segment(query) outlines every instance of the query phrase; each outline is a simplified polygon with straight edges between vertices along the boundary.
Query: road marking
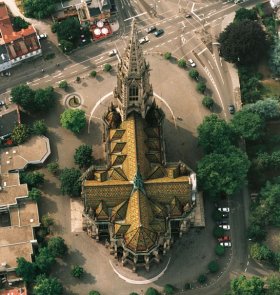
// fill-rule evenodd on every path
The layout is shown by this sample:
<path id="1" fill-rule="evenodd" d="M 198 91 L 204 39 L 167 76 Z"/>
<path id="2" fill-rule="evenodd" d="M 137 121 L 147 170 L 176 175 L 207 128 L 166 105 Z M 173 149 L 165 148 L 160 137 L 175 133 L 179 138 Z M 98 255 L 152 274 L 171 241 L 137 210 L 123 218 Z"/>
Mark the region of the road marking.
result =
<path id="1" fill-rule="evenodd" d="M 215 55 L 212 55 L 214 61 L 216 65 L 220 76 L 223 83 L 224 84 L 225 84 L 223 78 L 223 77 L 219 68 Z"/>
<path id="2" fill-rule="evenodd" d="M 35 82 L 36 82 L 40 80 L 40 78 L 34 80 L 30 83 Z"/>
<path id="3" fill-rule="evenodd" d="M 73 74 L 79 71 L 76 71 L 78 70 L 71 72 L 71 74 Z"/>
<path id="4" fill-rule="evenodd" d="M 212 69 L 214 69 L 210 61 L 208 59 L 208 62 L 210 65 Z"/>
<path id="5" fill-rule="evenodd" d="M 35 85 L 39 85 L 39 83 L 32 83 L 33 87 Z"/>
<path id="6" fill-rule="evenodd" d="M 87 66 L 82 69 L 87 69 L 91 67 L 89 66 Z"/>
<path id="7" fill-rule="evenodd" d="M 171 40 L 166 41 L 169 43 L 173 41 Z"/>
<path id="8" fill-rule="evenodd" d="M 249 260 L 247 263 L 247 267 L 249 264 Z"/>
<path id="9" fill-rule="evenodd" d="M 197 54 L 198 56 L 202 54 L 203 52 L 207 50 L 207 48 L 205 48 L 198 53 Z"/>
<path id="10" fill-rule="evenodd" d="M 247 266 L 245 269 L 245 272 L 247 272 Z"/>
<path id="11" fill-rule="evenodd" d="M 133 18 L 141 16 L 147 14 L 147 12 L 144 12 L 142 13 L 126 19 L 123 21 L 127 21 Z"/>
<path id="12" fill-rule="evenodd" d="M 44 82 L 49 82 L 53 80 L 51 79 L 47 80 Z"/>

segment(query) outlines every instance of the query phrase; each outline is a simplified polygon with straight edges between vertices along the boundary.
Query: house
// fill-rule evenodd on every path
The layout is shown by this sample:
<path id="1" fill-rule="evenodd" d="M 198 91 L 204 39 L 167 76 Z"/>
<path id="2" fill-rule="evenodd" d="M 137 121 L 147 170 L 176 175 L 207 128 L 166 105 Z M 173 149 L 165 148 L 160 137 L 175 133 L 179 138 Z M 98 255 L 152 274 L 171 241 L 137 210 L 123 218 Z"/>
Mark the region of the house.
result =
<path id="1" fill-rule="evenodd" d="M 0 2 L 0 72 L 7 70 L 20 63 L 28 59 L 42 55 L 41 45 L 40 45 L 35 28 L 30 24 L 26 29 L 22 29 L 19 31 L 14 31 L 12 23 L 12 16 L 9 12 L 8 7 L 2 2 Z"/>

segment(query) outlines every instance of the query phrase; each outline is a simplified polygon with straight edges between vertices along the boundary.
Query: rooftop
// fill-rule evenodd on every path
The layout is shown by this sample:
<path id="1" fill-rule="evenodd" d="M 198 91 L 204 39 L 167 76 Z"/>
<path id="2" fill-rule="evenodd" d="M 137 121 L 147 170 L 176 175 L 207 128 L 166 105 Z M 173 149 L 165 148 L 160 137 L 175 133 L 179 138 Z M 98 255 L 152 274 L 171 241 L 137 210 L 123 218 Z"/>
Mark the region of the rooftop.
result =
<path id="1" fill-rule="evenodd" d="M 21 287 L 23 288 L 17 288 L 6 290 L 0 290 L 0 295 L 27 295 L 27 291 L 25 287 Z"/>
<path id="2" fill-rule="evenodd" d="M 20 122 L 20 118 L 19 111 L 17 105 L 13 104 L 10 104 L 8 108 L 4 107 L 0 110 L 0 137 L 8 134 L 12 132 L 12 131 L 16 125 L 16 124 Z M 0 59 L 1 61 L 1 56 Z"/>

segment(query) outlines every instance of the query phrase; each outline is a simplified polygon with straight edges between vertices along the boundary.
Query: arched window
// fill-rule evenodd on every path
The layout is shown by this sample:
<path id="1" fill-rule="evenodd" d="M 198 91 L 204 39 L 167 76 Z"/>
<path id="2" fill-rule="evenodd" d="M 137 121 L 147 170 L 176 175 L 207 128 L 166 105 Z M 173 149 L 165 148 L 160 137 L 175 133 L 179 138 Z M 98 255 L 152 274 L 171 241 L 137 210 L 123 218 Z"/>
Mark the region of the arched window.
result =
<path id="1" fill-rule="evenodd" d="M 129 88 L 129 100 L 132 101 L 137 101 L 138 99 L 138 86 L 133 84 L 133 86 L 132 84 Z"/>

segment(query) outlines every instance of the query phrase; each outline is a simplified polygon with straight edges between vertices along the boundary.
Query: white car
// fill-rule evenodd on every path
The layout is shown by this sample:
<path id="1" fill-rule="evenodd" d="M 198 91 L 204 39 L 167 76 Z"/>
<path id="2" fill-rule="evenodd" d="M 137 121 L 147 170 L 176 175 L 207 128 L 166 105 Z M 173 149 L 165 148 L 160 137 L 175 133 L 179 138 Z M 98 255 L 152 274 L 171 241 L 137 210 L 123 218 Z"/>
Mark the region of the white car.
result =
<path id="1" fill-rule="evenodd" d="M 142 44 L 149 42 L 149 38 L 147 36 L 142 38 L 139 40 L 139 43 Z"/>
<path id="2" fill-rule="evenodd" d="M 47 34 L 45 33 L 39 35 L 39 40 L 46 39 L 47 38 Z"/>
<path id="3" fill-rule="evenodd" d="M 222 207 L 218 208 L 219 211 L 224 212 L 230 212 L 230 208 L 228 207 L 223 207 L 221 208 Z"/>
<path id="4" fill-rule="evenodd" d="M 113 49 L 109 52 L 108 56 L 109 54 L 109 57 L 111 57 L 117 54 L 117 49 Z"/>
<path id="5" fill-rule="evenodd" d="M 196 67 L 196 66 L 195 62 L 191 59 L 188 59 L 188 61 L 191 66 L 192 67 Z"/>
<path id="6" fill-rule="evenodd" d="M 231 247 L 231 242 L 220 242 L 219 244 L 224 247 Z"/>
<path id="7" fill-rule="evenodd" d="M 230 230 L 230 225 L 219 225 L 219 227 L 224 229 L 225 230 Z"/>

